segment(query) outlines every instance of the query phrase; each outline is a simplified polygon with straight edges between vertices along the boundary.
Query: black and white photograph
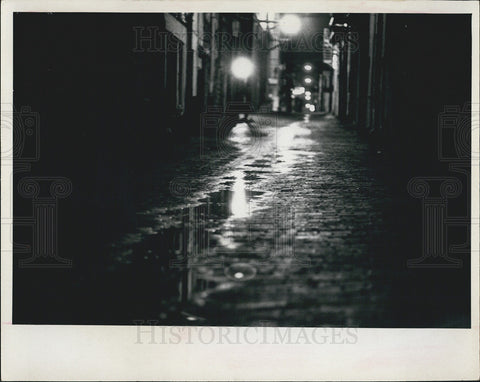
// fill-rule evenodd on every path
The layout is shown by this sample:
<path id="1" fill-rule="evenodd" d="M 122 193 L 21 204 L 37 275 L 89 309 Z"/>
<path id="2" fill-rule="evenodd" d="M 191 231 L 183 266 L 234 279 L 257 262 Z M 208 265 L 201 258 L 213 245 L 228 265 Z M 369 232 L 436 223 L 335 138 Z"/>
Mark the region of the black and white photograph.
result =
<path id="1" fill-rule="evenodd" d="M 19 344 L 23 370 L 8 366 L 5 380 L 143 380 L 152 378 L 194 380 L 222 379 L 215 371 L 190 371 L 138 374 L 153 352 L 167 353 L 166 346 L 195 344 L 228 359 L 227 346 L 243 349 L 243 358 L 224 379 L 294 380 L 297 374 L 280 374 L 285 367 L 306 369 L 297 375 L 305 380 L 346 379 L 340 363 L 321 374 L 311 360 L 288 364 L 284 349 L 294 345 L 308 353 L 359 355 L 348 380 L 385 378 L 418 379 L 478 378 L 478 178 L 479 157 L 478 36 L 478 2 L 420 2 L 417 10 L 412 2 L 354 2 L 340 6 L 295 2 L 243 2 L 205 2 L 178 3 L 166 2 L 68 2 L 63 3 L 2 1 L 2 332 L 36 331 Z M 74 371 L 62 357 L 76 363 L 84 359 L 62 354 L 68 350 L 66 334 L 54 336 L 50 330 L 73 332 L 79 347 L 99 347 L 98 365 Z M 262 347 L 278 370 L 262 371 L 260 355 L 251 367 L 248 346 Z M 422 367 L 404 364 L 415 347 L 434 352 Z M 112 333 L 121 332 L 126 346 L 150 354 L 134 364 Z M 2 364 L 22 365 L 7 353 L 17 334 L 2 336 Z M 112 378 L 105 369 L 109 359 L 122 364 Z M 52 360 L 48 369 L 32 355 L 44 352 Z M 442 334 L 463 337 L 445 347 Z M 176 347 L 169 357 L 194 358 Z M 445 374 L 431 370 L 445 357 Z M 418 343 L 407 339 L 408 333 L 421 336 Z M 422 342 L 422 333 L 439 342 Z M 370 368 L 377 358 L 379 375 Z M 369 359 L 372 350 L 382 355 Z"/>

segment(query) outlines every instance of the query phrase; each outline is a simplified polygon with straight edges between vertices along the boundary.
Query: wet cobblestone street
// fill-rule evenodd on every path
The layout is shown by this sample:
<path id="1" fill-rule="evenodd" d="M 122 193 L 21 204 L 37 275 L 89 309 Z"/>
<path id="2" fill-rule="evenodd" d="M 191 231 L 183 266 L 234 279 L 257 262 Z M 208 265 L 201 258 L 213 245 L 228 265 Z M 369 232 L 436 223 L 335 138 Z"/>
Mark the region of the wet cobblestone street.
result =
<path id="1" fill-rule="evenodd" d="M 178 145 L 176 155 L 152 158 L 151 165 L 140 173 L 133 173 L 121 163 L 112 162 L 111 183 L 101 182 L 104 189 L 92 189 L 92 198 L 99 193 L 108 197 L 108 204 L 96 202 L 87 205 L 80 200 L 63 205 L 60 218 L 63 227 L 82 224 L 83 230 L 65 230 L 60 243 L 60 252 L 73 260 L 73 269 L 47 270 L 25 269 L 15 277 L 19 286 L 15 293 L 23 305 L 17 309 L 17 322 L 28 324 L 32 309 L 41 323 L 102 324 L 128 324 L 153 322 L 162 325 L 222 325 L 405 327 L 469 327 L 470 258 L 466 255 L 455 254 L 464 261 L 460 268 L 408 268 L 407 261 L 422 256 L 422 202 L 409 194 L 406 186 L 410 177 L 426 174 L 420 170 L 399 174 L 386 156 L 355 130 L 342 125 L 333 117 L 313 114 L 305 116 L 254 115 L 253 130 L 244 123 L 235 126 L 226 139 L 218 139 L 211 135 Z M 69 307 L 58 317 L 57 306 Z M 461 243 L 469 238 L 462 236 L 451 243 Z M 32 283 L 43 288 L 31 289 Z"/>
<path id="2" fill-rule="evenodd" d="M 387 164 L 356 132 L 343 127 L 331 116 L 290 120 L 269 116 L 256 118 L 260 128 L 253 134 L 246 124 L 238 124 L 219 150 L 214 150 L 198 160 L 198 155 L 193 155 L 168 173 L 163 169 L 162 177 L 169 180 L 169 191 L 159 189 L 143 202 L 145 209 L 137 214 L 137 228 L 110 246 L 111 255 L 106 276 L 112 286 L 107 295 L 117 295 L 119 300 L 113 306 L 130 299 L 126 306 L 137 306 L 130 314 L 132 320 L 158 320 L 159 324 L 318 326 L 416 326 L 416 316 L 426 325 L 425 314 L 434 322 L 442 307 L 441 299 L 447 298 L 440 284 L 432 281 L 441 279 L 441 270 L 416 273 L 406 268 L 406 259 L 420 256 L 421 248 L 418 232 L 404 228 L 416 211 L 407 211 L 417 205 L 389 187 Z M 438 301 L 431 298 L 432 289 L 439 291 Z M 109 312 L 123 318 L 125 313 Z"/>

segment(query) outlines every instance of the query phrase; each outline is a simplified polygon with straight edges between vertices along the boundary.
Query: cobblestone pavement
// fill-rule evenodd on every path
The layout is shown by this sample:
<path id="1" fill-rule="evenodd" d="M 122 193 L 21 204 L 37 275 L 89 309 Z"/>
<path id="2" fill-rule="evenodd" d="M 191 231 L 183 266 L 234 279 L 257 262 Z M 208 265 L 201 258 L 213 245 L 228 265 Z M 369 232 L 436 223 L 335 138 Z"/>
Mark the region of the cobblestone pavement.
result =
<path id="1" fill-rule="evenodd" d="M 381 153 L 372 152 L 367 142 L 329 116 L 316 116 L 287 120 L 280 117 L 268 115 L 256 118 L 258 129 L 250 130 L 246 124 L 237 125 L 227 140 L 210 153 L 206 144 L 204 158 L 188 154 L 181 165 L 162 168 L 162 176 L 169 181 L 168 191 L 164 184 L 144 200 L 137 221 L 137 228 L 110 246 L 111 259 L 107 261 L 107 271 L 99 276 L 108 281 L 111 289 L 98 291 L 113 320 L 158 320 L 159 324 L 198 325 L 360 326 L 366 327 L 433 326 L 465 325 L 468 321 L 455 306 L 460 291 L 445 284 L 459 276 L 451 270 L 412 270 L 406 268 L 406 260 L 421 255 L 420 226 L 409 219 L 419 219 L 419 203 L 392 187 L 391 172 Z"/>

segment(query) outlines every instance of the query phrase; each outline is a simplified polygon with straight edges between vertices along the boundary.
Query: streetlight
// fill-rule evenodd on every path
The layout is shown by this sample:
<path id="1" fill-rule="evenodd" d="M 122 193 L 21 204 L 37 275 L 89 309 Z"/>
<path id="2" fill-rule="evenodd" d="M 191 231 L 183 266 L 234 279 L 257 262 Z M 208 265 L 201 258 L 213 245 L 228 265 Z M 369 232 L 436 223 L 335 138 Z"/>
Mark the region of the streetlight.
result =
<path id="1" fill-rule="evenodd" d="M 248 58 L 243 56 L 240 56 L 233 60 L 232 63 L 231 68 L 232 74 L 236 77 L 240 79 L 246 80 L 253 73 L 254 69 L 254 65 L 252 61 Z"/>
<path id="2" fill-rule="evenodd" d="M 312 66 L 309 64 L 305 64 L 304 66 L 304 70 L 306 71 L 310 71 L 312 70 Z"/>
<path id="3" fill-rule="evenodd" d="M 287 14 L 283 16 L 280 20 L 275 20 L 275 13 L 263 12 L 261 13 L 257 13 L 256 16 L 258 22 L 262 29 L 268 31 L 274 31 L 278 27 L 283 34 L 292 35 L 296 34 L 300 31 L 301 27 L 301 20 L 299 16 L 292 14 Z M 280 39 L 274 38 L 277 36 L 271 36 L 277 41 L 285 41 L 285 39 Z"/>
<path id="4" fill-rule="evenodd" d="M 284 16 L 279 20 L 279 26 L 281 31 L 285 34 L 289 34 L 291 35 L 296 34 L 300 31 L 301 27 L 301 22 L 300 18 L 296 15 L 292 14 L 288 14 Z"/>
<path id="5" fill-rule="evenodd" d="M 292 90 L 292 94 L 295 95 L 300 95 L 304 93 L 306 93 L 304 87 L 296 87 Z"/>
<path id="6" fill-rule="evenodd" d="M 258 19 L 263 30 L 267 30 L 267 31 L 274 28 L 277 21 L 275 21 L 275 13 L 271 12 L 260 12 L 262 13 L 257 13 L 257 19 Z"/>
<path id="7" fill-rule="evenodd" d="M 304 81 L 306 84 L 310 84 L 312 83 L 312 79 L 310 77 L 306 77 L 304 80 Z"/>
<path id="8" fill-rule="evenodd" d="M 276 14 L 262 13 L 257 13 L 256 18 L 261 28 L 269 33 L 271 38 L 276 44 L 267 48 L 270 52 L 282 47 L 282 43 L 290 39 L 301 30 L 302 23 L 300 17 L 294 14 L 285 14 L 278 20 L 275 19 Z M 287 98 L 287 111 L 291 113 L 291 101 Z M 277 84 L 276 92 L 280 94 L 280 89 L 278 83 Z M 295 99 L 295 94 L 290 94 L 291 99 Z M 288 92 L 284 95 L 288 98 Z M 278 78 L 280 78 L 281 74 L 278 74 Z"/>

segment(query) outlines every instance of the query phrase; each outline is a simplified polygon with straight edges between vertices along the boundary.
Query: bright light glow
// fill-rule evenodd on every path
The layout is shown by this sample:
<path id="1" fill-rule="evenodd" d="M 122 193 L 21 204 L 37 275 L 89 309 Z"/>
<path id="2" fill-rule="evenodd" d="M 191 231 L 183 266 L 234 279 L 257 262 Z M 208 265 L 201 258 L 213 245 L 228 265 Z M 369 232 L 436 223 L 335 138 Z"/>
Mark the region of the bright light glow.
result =
<path id="1" fill-rule="evenodd" d="M 232 189 L 233 195 L 230 204 L 230 209 L 233 218 L 244 218 L 250 216 L 248 202 L 247 202 L 245 182 L 243 178 L 243 174 L 240 170 L 236 175 L 236 179 L 234 185 Z"/>
<path id="2" fill-rule="evenodd" d="M 257 270 L 255 267 L 247 263 L 235 263 L 225 269 L 225 275 L 230 278 L 241 281 L 245 281 L 251 279 L 252 279 L 256 276 Z"/>
<path id="3" fill-rule="evenodd" d="M 308 77 L 304 79 L 304 81 L 306 84 L 310 84 L 312 81 L 312 79 Z"/>
<path id="4" fill-rule="evenodd" d="M 310 109 L 311 112 L 314 112 L 315 110 L 315 105 L 310 105 L 309 109 Z"/>
<path id="5" fill-rule="evenodd" d="M 296 34 L 300 31 L 301 27 L 301 22 L 299 17 L 295 15 L 291 14 L 286 14 L 288 15 L 283 16 L 281 20 L 279 22 L 279 26 L 281 31 L 286 34 L 292 34 L 290 35 Z"/>
<path id="6" fill-rule="evenodd" d="M 305 100 L 310 101 L 311 100 L 311 96 L 309 95 L 305 95 Z"/>
<path id="7" fill-rule="evenodd" d="M 292 92 L 293 95 L 300 95 L 304 93 L 305 93 L 305 87 L 295 87 Z"/>
<path id="8" fill-rule="evenodd" d="M 305 63 L 304 68 L 306 71 L 310 71 L 312 70 L 312 66 L 310 64 L 306 64 Z"/>
<path id="9" fill-rule="evenodd" d="M 276 154 L 281 161 L 274 163 L 273 168 L 274 172 L 286 173 L 291 171 L 295 168 L 295 164 L 303 163 L 316 155 L 316 154 L 306 148 L 314 143 L 309 137 L 313 133 L 310 129 L 304 126 L 303 122 L 298 121 L 278 129 L 275 137 L 276 141 L 275 146 Z"/>
<path id="10" fill-rule="evenodd" d="M 271 22 L 266 22 L 262 21 L 261 23 L 260 21 L 260 25 L 263 30 L 269 30 L 274 28 L 275 27 L 275 23 Z"/>
<path id="11" fill-rule="evenodd" d="M 311 92 L 310 91 L 306 91 L 305 94 L 305 96 L 311 96 Z"/>
<path id="12" fill-rule="evenodd" d="M 306 103 L 305 106 L 307 109 L 310 109 L 310 105 L 311 107 L 310 103 Z"/>
<path id="13" fill-rule="evenodd" d="M 245 57 L 238 57 L 232 62 L 231 69 L 231 70 L 234 76 L 240 79 L 246 79 L 252 74 L 254 70 L 254 66 L 252 61 L 249 58 Z"/>
<path id="14" fill-rule="evenodd" d="M 265 30 L 271 29 L 275 27 L 275 22 L 269 22 L 275 20 L 275 13 L 269 12 L 260 12 L 262 13 L 257 13 L 257 19 L 260 20 L 260 25 L 264 31 Z"/>

